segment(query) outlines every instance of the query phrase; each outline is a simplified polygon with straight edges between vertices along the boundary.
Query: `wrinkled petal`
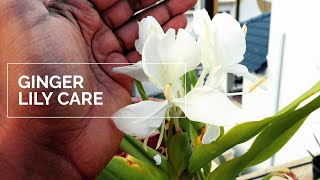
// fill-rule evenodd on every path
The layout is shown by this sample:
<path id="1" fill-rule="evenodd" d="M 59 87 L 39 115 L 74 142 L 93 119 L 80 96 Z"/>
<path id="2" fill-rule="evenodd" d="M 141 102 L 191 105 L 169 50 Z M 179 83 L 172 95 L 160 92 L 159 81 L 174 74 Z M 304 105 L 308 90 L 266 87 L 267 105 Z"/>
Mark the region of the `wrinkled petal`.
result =
<path id="1" fill-rule="evenodd" d="M 173 103 L 181 109 L 190 120 L 201 122 L 208 124 L 221 126 L 234 125 L 240 112 L 239 108 L 234 105 L 224 94 L 217 90 L 207 86 L 202 86 L 204 87 L 199 87 L 195 88 L 191 91 L 183 98 L 179 98 L 173 99 Z"/>
<path id="2" fill-rule="evenodd" d="M 118 68 L 113 68 L 113 72 L 124 74 L 129 76 L 139 81 L 145 82 L 149 81 L 149 80 L 148 76 L 144 73 L 141 60 L 135 64 L 127 66 L 117 67 Z"/>
<path id="3" fill-rule="evenodd" d="M 139 39 L 135 41 L 135 47 L 137 51 L 141 54 L 142 54 L 142 50 L 146 41 L 150 34 L 155 33 L 161 35 L 165 35 L 161 26 L 154 17 L 150 16 L 149 16 L 146 18 L 142 19 L 139 23 Z"/>
<path id="4" fill-rule="evenodd" d="M 163 38 L 155 35 L 150 36 L 145 44 L 142 55 L 143 69 L 145 73 L 149 78 L 152 82 L 160 88 L 162 88 L 168 84 L 172 84 L 178 80 L 181 76 L 190 71 L 196 68 L 200 63 L 200 50 L 195 40 L 186 30 L 180 29 L 176 37 L 174 29 L 169 29 Z"/>
<path id="5" fill-rule="evenodd" d="M 148 137 L 159 128 L 165 116 L 165 113 L 168 107 L 168 101 L 157 102 L 151 101 L 143 101 L 138 103 L 126 106 L 115 113 L 112 117 L 113 122 L 119 130 L 126 134 L 140 138 L 144 138 Z"/>
<path id="6" fill-rule="evenodd" d="M 215 125 L 209 125 L 207 128 L 205 133 L 202 139 L 202 144 L 208 144 L 216 140 L 220 135 L 220 127 Z"/>
<path id="7" fill-rule="evenodd" d="M 226 13 L 222 13 L 214 16 L 212 22 L 214 29 L 214 41 L 213 45 L 215 46 L 215 52 L 214 54 L 218 56 L 216 61 L 222 61 L 223 66 L 228 66 L 239 63 L 243 60 L 243 56 L 245 52 L 246 48 L 245 35 L 238 21 L 237 21 L 230 15 Z"/>

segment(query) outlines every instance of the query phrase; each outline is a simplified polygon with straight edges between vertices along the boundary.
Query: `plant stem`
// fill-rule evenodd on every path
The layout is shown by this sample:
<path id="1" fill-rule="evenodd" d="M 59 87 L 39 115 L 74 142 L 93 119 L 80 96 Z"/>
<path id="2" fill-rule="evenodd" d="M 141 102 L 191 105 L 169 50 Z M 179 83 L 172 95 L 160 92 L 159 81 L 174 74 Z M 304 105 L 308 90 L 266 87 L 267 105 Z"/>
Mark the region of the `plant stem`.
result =
<path id="1" fill-rule="evenodd" d="M 148 151 L 147 147 L 148 145 L 147 146 L 149 138 L 150 137 L 148 137 L 144 139 L 143 147 L 146 152 Z"/>
<path id="2" fill-rule="evenodd" d="M 165 131 L 164 132 L 165 128 L 165 118 L 162 123 L 161 129 L 159 137 L 156 148 L 156 150 L 159 148 L 163 139 Z"/>
<path id="3" fill-rule="evenodd" d="M 173 109 L 173 117 L 174 115 L 173 122 L 175 127 L 175 131 L 177 132 L 181 132 L 182 130 L 179 123 L 179 114 L 177 112 L 175 107 L 171 108 Z"/>
<path id="4" fill-rule="evenodd" d="M 175 129 L 176 132 L 181 132 L 182 130 L 179 124 L 179 119 L 178 118 L 174 118 L 173 121 L 174 121 Z"/>
<path id="5" fill-rule="evenodd" d="M 141 82 L 136 80 L 135 79 L 135 84 L 142 99 L 143 101 L 144 99 L 144 101 L 149 99 L 148 96 L 147 96 L 143 86 Z"/>

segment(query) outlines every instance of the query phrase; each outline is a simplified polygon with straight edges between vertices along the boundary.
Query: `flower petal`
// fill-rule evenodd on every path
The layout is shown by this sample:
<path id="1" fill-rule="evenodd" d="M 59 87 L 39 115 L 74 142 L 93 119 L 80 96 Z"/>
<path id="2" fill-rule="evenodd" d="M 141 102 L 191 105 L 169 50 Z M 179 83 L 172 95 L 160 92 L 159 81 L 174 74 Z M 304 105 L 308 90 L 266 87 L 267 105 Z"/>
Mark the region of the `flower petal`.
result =
<path id="1" fill-rule="evenodd" d="M 115 113 L 112 117 L 112 119 L 117 128 L 124 133 L 129 134 L 127 135 L 135 136 L 139 138 L 143 138 L 148 137 L 159 128 L 165 116 L 165 113 L 168 107 L 168 101 L 157 102 L 151 101 L 143 101 L 138 103 L 126 106 Z"/>
<path id="2" fill-rule="evenodd" d="M 124 74 L 129 76 L 139 81 L 145 82 L 149 81 L 149 80 L 148 76 L 144 73 L 142 66 L 142 62 L 140 61 L 135 64 L 127 66 L 117 67 L 118 68 L 113 68 L 113 72 Z"/>
<path id="3" fill-rule="evenodd" d="M 237 21 L 230 15 L 226 13 L 222 13 L 214 16 L 212 22 L 214 29 L 214 41 L 213 45 L 215 46 L 215 53 L 214 53 L 217 57 L 216 61 L 222 61 L 223 66 L 228 66 L 239 63 L 243 60 L 243 56 L 245 52 L 246 48 L 245 35 L 238 21 Z"/>
<path id="4" fill-rule="evenodd" d="M 160 35 L 165 35 L 161 26 L 154 17 L 150 16 L 149 16 L 146 18 L 142 19 L 139 23 L 139 39 L 135 41 L 135 47 L 137 51 L 141 54 L 142 54 L 142 50 L 146 41 L 150 34 L 155 33 L 159 34 Z"/>
<path id="5" fill-rule="evenodd" d="M 202 86 L 204 87 L 199 87 L 195 88 L 191 91 L 183 98 L 177 98 L 173 99 L 173 103 L 179 107 L 185 114 L 190 120 L 201 122 L 208 124 L 221 126 L 234 125 L 238 116 L 240 112 L 239 108 L 234 105 L 224 94 L 217 90 L 207 86 Z"/>
<path id="6" fill-rule="evenodd" d="M 198 36 L 197 43 L 198 43 L 201 50 L 202 55 L 201 62 L 204 70 L 206 73 L 208 69 L 209 71 L 213 65 L 214 61 L 214 57 L 213 53 L 214 51 L 212 43 L 213 43 L 214 34 L 212 24 L 210 17 L 208 13 L 205 9 L 201 9 L 203 10 L 196 10 L 193 14 L 193 20 L 192 24 L 193 26 L 193 30 Z"/>
<path id="7" fill-rule="evenodd" d="M 238 76 L 242 77 L 242 76 L 246 78 L 252 82 L 256 83 L 259 79 L 248 71 L 247 67 L 243 65 L 239 64 L 235 64 L 235 65 L 230 66 L 225 69 L 226 72 L 234 74 Z M 264 90 L 268 90 L 268 88 L 263 84 L 262 84 L 258 86 L 260 87 L 260 88 Z"/>
<path id="8" fill-rule="evenodd" d="M 210 31 L 207 30 L 211 30 L 212 26 L 210 17 L 208 13 L 205 9 L 201 9 L 203 10 L 198 10 L 194 11 L 193 16 L 193 21 L 192 23 L 193 27 L 193 31 L 199 36 L 206 36 L 210 39 L 214 37 L 207 36 L 211 34 L 206 34 Z"/>
<path id="9" fill-rule="evenodd" d="M 207 128 L 205 133 L 202 139 L 202 144 L 208 144 L 216 140 L 220 135 L 220 126 L 213 125 L 209 125 Z"/>
<path id="10" fill-rule="evenodd" d="M 182 91 L 183 96 L 184 94 L 184 88 L 186 87 L 182 87 L 181 81 L 179 80 L 177 81 L 174 83 L 173 83 L 170 94 L 171 96 L 171 98 L 176 98 L 178 95 L 179 90 L 181 93 Z"/>
<path id="11" fill-rule="evenodd" d="M 200 49 L 197 44 L 194 38 L 186 31 L 182 29 L 179 30 L 176 38 L 174 29 L 169 29 L 163 38 L 156 35 L 151 35 L 146 42 L 143 51 L 142 55 L 143 69 L 145 73 L 153 83 L 160 88 L 162 88 L 168 84 L 172 84 L 178 80 L 185 73 L 194 69 L 200 64 Z"/>
<path id="12" fill-rule="evenodd" d="M 176 55 L 177 61 L 176 59 L 175 63 L 185 63 L 186 65 L 186 71 L 188 72 L 195 69 L 200 63 L 201 57 L 201 52 L 200 48 L 198 44 L 192 35 L 185 30 L 183 29 L 179 29 L 178 32 L 175 47 L 172 51 L 172 53 Z M 182 74 L 182 75 L 186 73 L 183 69 Z"/>
<path id="13" fill-rule="evenodd" d="M 224 81 L 225 81 L 226 77 L 226 73 L 221 67 L 217 67 L 217 68 L 212 69 L 208 77 L 206 83 L 205 81 L 205 85 L 211 87 L 215 89 L 221 86 Z"/>

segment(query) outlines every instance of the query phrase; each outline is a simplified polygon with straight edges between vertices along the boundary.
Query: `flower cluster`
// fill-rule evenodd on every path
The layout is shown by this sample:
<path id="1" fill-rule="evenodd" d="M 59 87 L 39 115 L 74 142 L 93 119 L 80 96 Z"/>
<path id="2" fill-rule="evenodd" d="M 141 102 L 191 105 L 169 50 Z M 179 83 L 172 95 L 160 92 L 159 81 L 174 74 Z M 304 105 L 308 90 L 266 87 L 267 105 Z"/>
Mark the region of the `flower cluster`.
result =
<path id="1" fill-rule="evenodd" d="M 206 144 L 211 142 L 220 136 L 220 126 L 233 125 L 239 114 L 239 110 L 228 98 L 221 85 L 226 79 L 225 73 L 232 73 L 238 76 L 243 76 L 252 81 L 258 80 L 249 73 L 247 68 L 239 63 L 243 60 L 246 47 L 245 37 L 246 33 L 246 27 L 241 28 L 240 24 L 231 16 L 226 13 L 218 14 L 211 20 L 208 14 L 205 10 L 199 10 L 194 13 L 191 32 L 180 28 L 177 33 L 173 28 L 164 33 L 158 22 L 152 17 L 148 17 L 142 20 L 139 24 L 139 38 L 135 44 L 136 49 L 142 56 L 142 60 L 133 65 L 115 68 L 113 70 L 119 73 L 125 74 L 139 81 L 152 83 L 153 85 L 162 90 L 165 100 L 158 102 L 148 100 L 127 106 L 121 109 L 113 115 L 113 121 L 118 128 L 126 134 L 140 138 L 147 138 L 160 127 L 164 128 L 167 119 L 175 121 L 176 129 L 179 130 L 179 124 L 178 120 L 183 114 L 190 120 L 207 124 L 206 132 L 202 139 L 202 143 Z M 192 71 L 200 65 L 201 63 L 203 70 L 197 82 L 194 86 L 191 91 L 187 92 L 183 86 L 182 77 L 188 72 Z"/>

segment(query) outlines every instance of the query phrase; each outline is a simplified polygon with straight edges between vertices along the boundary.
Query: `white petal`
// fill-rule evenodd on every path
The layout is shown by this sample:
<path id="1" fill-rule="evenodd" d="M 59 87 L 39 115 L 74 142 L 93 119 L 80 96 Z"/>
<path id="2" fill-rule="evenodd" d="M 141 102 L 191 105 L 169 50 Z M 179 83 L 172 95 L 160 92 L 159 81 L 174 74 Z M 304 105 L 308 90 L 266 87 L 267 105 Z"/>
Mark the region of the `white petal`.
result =
<path id="1" fill-rule="evenodd" d="M 184 88 L 183 90 L 184 86 L 183 88 L 180 80 L 179 80 L 174 83 L 173 84 L 171 90 L 170 95 L 172 98 L 176 98 L 178 94 L 178 91 L 180 91 L 184 92 Z"/>
<path id="2" fill-rule="evenodd" d="M 163 93 L 166 98 L 166 99 L 170 101 L 173 98 L 179 97 L 178 96 L 180 93 L 182 97 L 183 95 L 184 97 L 184 93 L 180 80 L 177 80 L 176 82 L 171 85 L 168 85 L 164 88 Z"/>
<path id="3" fill-rule="evenodd" d="M 222 13 L 214 16 L 212 22 L 214 29 L 214 39 L 215 53 L 214 53 L 217 57 L 216 61 L 220 60 L 225 67 L 231 65 L 240 63 L 243 59 L 243 56 L 245 52 L 246 46 L 245 40 L 245 36 L 239 23 L 230 15 L 226 13 Z"/>
<path id="4" fill-rule="evenodd" d="M 250 81 L 254 82 L 259 79 L 257 78 L 249 72 L 246 66 L 240 64 L 236 64 L 231 66 L 230 66 L 226 68 L 225 67 L 225 71 L 236 75 L 240 77 L 242 77 L 242 76 L 250 80 Z"/>
<path id="5" fill-rule="evenodd" d="M 159 102 L 149 101 L 143 101 L 138 103 L 126 106 L 115 113 L 112 117 L 112 119 L 117 128 L 124 133 L 129 134 L 127 135 L 135 136 L 139 138 L 143 138 L 148 137 L 155 131 L 159 128 L 165 116 L 165 113 L 168 107 L 168 102 L 166 101 Z"/>
<path id="6" fill-rule="evenodd" d="M 215 125 L 209 125 L 207 128 L 205 133 L 202 139 L 202 144 L 208 144 L 216 140 L 220 135 L 220 127 Z"/>
<path id="7" fill-rule="evenodd" d="M 196 10 L 193 15 L 193 23 L 192 21 L 194 33 L 195 32 L 198 36 L 198 38 L 197 42 L 201 48 L 202 54 L 201 62 L 203 66 L 204 70 L 210 70 L 213 65 L 214 61 L 214 57 L 213 53 L 214 51 L 212 43 L 213 43 L 214 33 L 210 17 L 205 9 L 202 10 Z"/>
<path id="8" fill-rule="evenodd" d="M 186 71 L 188 72 L 195 69 L 200 63 L 201 57 L 201 51 L 199 46 L 193 36 L 189 33 L 183 29 L 179 29 L 178 32 L 175 47 L 173 53 L 175 53 L 177 60 L 174 62 L 179 63 L 185 63 L 186 65 Z M 185 74 L 185 72 L 183 69 L 182 74 Z"/>
<path id="9" fill-rule="evenodd" d="M 216 88 L 220 87 L 225 80 L 227 75 L 225 71 L 220 67 L 219 67 L 212 69 L 212 70 L 209 75 L 205 84 L 207 86 L 209 86 L 215 89 Z"/>
<path id="10" fill-rule="evenodd" d="M 159 34 L 160 35 L 165 35 L 161 26 L 154 17 L 150 16 L 148 16 L 148 17 L 141 20 L 141 22 L 139 22 L 139 38 L 135 43 L 136 50 L 141 54 L 142 54 L 142 50 L 146 41 L 150 34 L 155 33 Z"/>
<path id="11" fill-rule="evenodd" d="M 199 87 L 195 88 L 191 91 L 183 98 L 179 98 L 173 99 L 173 103 L 179 107 L 185 114 L 190 120 L 201 122 L 208 124 L 212 124 L 220 126 L 234 125 L 240 112 L 239 108 L 236 107 L 224 94 L 217 90 L 206 86 L 203 87 Z"/>
<path id="12" fill-rule="evenodd" d="M 151 35 L 145 44 L 142 55 L 143 69 L 145 73 L 150 79 L 153 82 L 159 87 L 162 88 L 168 84 L 172 84 L 178 80 L 185 73 L 194 69 L 199 65 L 200 61 L 200 50 L 194 38 L 186 31 L 181 29 L 178 33 L 177 38 L 175 38 L 175 33 L 173 29 L 169 29 L 164 37 L 160 37 L 156 35 Z"/>
<path id="13" fill-rule="evenodd" d="M 199 36 L 206 36 L 210 34 L 207 34 L 208 31 L 211 27 L 212 26 L 210 17 L 208 13 L 205 9 L 201 9 L 203 10 L 196 10 L 193 14 L 193 21 L 192 23 L 194 32 Z M 213 38 L 209 36 L 208 38 Z"/>
<path id="14" fill-rule="evenodd" d="M 252 82 L 257 82 L 259 79 L 255 76 L 249 72 L 246 66 L 239 64 L 235 64 L 237 65 L 233 65 L 226 68 L 225 71 L 236 75 L 240 77 L 242 77 L 242 76 L 246 78 Z M 269 89 L 263 84 L 262 83 L 259 87 L 264 90 L 265 90 Z"/>
<path id="15" fill-rule="evenodd" d="M 113 68 L 113 72 L 124 74 L 129 76 L 139 81 L 145 82 L 150 80 L 149 79 L 148 77 L 144 72 L 142 66 L 142 62 L 140 61 L 135 64 L 127 66 L 117 67 L 118 68 Z"/>
<path id="16" fill-rule="evenodd" d="M 161 163 L 161 156 L 158 154 L 154 156 L 153 159 L 154 159 L 157 166 L 159 166 Z"/>

